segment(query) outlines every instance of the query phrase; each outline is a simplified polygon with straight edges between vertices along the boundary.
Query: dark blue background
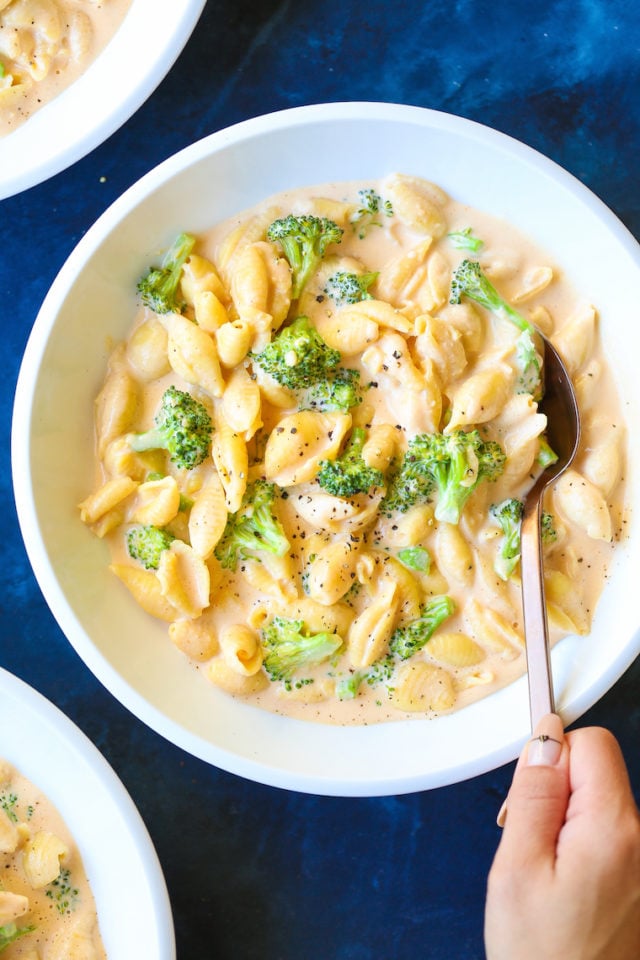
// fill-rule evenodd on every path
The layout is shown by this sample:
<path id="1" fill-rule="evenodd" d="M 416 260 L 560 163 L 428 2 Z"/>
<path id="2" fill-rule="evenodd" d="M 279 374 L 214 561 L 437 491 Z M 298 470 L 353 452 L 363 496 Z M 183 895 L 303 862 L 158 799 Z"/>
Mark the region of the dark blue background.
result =
<path id="1" fill-rule="evenodd" d="M 129 185 L 174 151 L 227 125 L 272 110 L 328 100 L 378 100 L 409 103 L 454 113 L 495 127 L 550 156 L 591 188 L 640 239 L 640 83 L 640 17 L 636 0 L 539 0 L 534 4 L 408 0 L 401 1 L 209 0 L 196 30 L 170 74 L 138 112 L 101 147 L 54 179 L 0 203 L 0 276 L 2 280 L 3 375 L 0 391 L 3 512 L 0 517 L 3 572 L 0 663 L 38 689 L 67 713 L 98 746 L 127 786 L 147 825 L 163 865 L 174 911 L 179 960 L 414 960 L 481 960 L 485 879 L 499 835 L 494 819 L 510 782 L 511 765 L 468 782 L 422 794 L 376 799 L 339 799 L 301 795 L 249 783 L 208 766 L 167 743 L 135 719 L 98 684 L 63 637 L 42 600 L 23 549 L 13 507 L 9 462 L 10 415 L 21 354 L 41 301 L 64 260 L 98 215 Z M 640 662 L 635 664 L 581 722 L 605 724 L 619 737 L 629 763 L 636 793 L 640 790 L 640 713 L 637 696 Z"/>

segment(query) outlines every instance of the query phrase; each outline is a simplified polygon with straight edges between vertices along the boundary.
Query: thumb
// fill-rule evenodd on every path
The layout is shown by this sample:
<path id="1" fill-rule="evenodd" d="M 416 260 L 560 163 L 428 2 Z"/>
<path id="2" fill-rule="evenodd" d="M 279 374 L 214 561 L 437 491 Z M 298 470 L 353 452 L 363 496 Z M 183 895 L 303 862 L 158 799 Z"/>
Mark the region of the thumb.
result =
<path id="1" fill-rule="evenodd" d="M 533 861 L 555 860 L 557 840 L 565 819 L 570 793 L 569 768 L 569 748 L 564 736 L 562 722 L 556 714 L 550 714 L 542 718 L 521 756 L 516 768 L 506 803 L 506 815 L 500 849 L 501 854 L 508 854 L 512 862 L 520 860 L 531 865 Z"/>

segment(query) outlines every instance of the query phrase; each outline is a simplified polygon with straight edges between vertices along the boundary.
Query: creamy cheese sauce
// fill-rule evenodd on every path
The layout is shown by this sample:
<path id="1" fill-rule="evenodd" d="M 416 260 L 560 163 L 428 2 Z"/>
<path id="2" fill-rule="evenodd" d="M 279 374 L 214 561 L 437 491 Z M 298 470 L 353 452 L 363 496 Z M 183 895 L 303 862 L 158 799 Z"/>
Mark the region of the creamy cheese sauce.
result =
<path id="1" fill-rule="evenodd" d="M 43 105 L 53 99 L 81 75 L 107 44 L 124 19 L 132 0 L 0 0 L 0 136 L 10 133 Z"/>
<path id="2" fill-rule="evenodd" d="M 545 509 L 551 514 L 557 539 L 546 548 L 547 595 L 552 642 L 569 633 L 588 634 L 596 602 L 608 575 L 612 553 L 624 527 L 624 454 L 626 438 L 613 379 L 599 344 L 595 311 L 569 284 L 561 269 L 510 225 L 444 196 L 434 187 L 439 226 L 412 220 L 411 210 L 422 209 L 422 192 L 407 205 L 403 194 L 383 183 L 330 184 L 283 194 L 218 226 L 198 241 L 197 254 L 214 266 L 228 289 L 226 321 L 274 306 L 275 294 L 249 299 L 234 274 L 242 248 L 263 244 L 266 224 L 291 212 L 333 217 L 345 230 L 301 295 L 295 315 L 304 314 L 328 338 L 339 310 L 326 292 L 327 280 L 337 269 L 378 272 L 371 291 L 375 302 L 389 302 L 409 328 L 403 334 L 380 324 L 369 349 L 343 352 L 343 365 L 358 370 L 365 389 L 362 403 L 349 411 L 350 427 L 388 427 L 395 436 L 395 458 L 400 457 L 411 436 L 445 429 L 449 416 L 458 416 L 463 430 L 476 428 L 507 451 L 506 469 L 497 481 L 480 484 L 467 502 L 458 525 L 436 521 L 437 494 L 404 513 L 378 514 L 381 491 L 329 501 L 312 476 L 297 478 L 286 464 L 269 465 L 269 452 L 283 423 L 289 424 L 292 411 L 246 356 L 239 364 L 261 383 L 260 429 L 248 430 L 249 479 L 265 478 L 285 491 L 274 506 L 292 547 L 285 557 L 260 564 L 240 562 L 235 572 L 222 568 L 213 554 L 206 557 L 211 601 L 199 615 L 176 616 L 169 635 L 209 680 L 267 710 L 325 723 L 365 724 L 416 716 L 433 717 L 489 694 L 525 672 L 519 567 L 506 580 L 495 571 L 502 533 L 488 515 L 491 505 L 509 497 L 522 498 L 538 471 L 534 458 L 544 427 L 531 397 L 513 390 L 514 326 L 479 307 L 449 304 L 450 275 L 463 258 L 475 258 L 507 301 L 554 339 L 572 369 L 582 411 L 582 446 L 567 490 L 548 493 Z M 129 341 L 114 350 L 107 384 L 125 375 L 136 384 L 136 397 L 118 428 L 102 410 L 98 488 L 131 469 L 131 461 L 122 455 L 123 433 L 150 428 L 160 397 L 169 384 L 186 385 L 168 361 L 162 323 L 146 308 L 138 314 Z M 389 609 L 393 628 L 414 620 L 429 599 L 445 595 L 453 599 L 454 611 L 421 651 L 400 665 L 389 682 L 362 683 L 351 699 L 336 699 L 336 685 L 372 665 L 354 626 L 378 605 L 380 611 L 368 628 L 367 649 L 387 653 L 389 633 L 375 640 L 376 628 Z M 312 632 L 338 632 L 347 645 L 334 660 L 304 669 L 292 684 L 268 681 L 253 643 L 273 615 L 303 620 Z M 124 536 L 134 517 L 139 489 L 112 510 L 84 517 L 110 544 L 115 564 L 130 569 Z M 343 573 L 355 586 L 329 601 L 325 583 L 313 579 L 314 561 L 334 545 L 347 543 L 349 549 Z M 390 194 L 395 211 L 361 233 L 348 222 L 362 187 Z M 209 459 L 187 477 L 176 471 L 183 495 L 195 498 L 215 469 Z M 464 385 L 506 365 L 507 392 L 500 376 L 480 403 L 475 387 L 463 405 Z M 428 573 L 405 567 L 397 555 L 408 546 L 426 549 L 432 561 Z M 483 243 L 478 253 L 457 249 L 448 235 L 468 230 Z M 207 397 L 194 376 L 189 388 L 208 404 L 219 428 L 225 399 Z M 167 526 L 178 537 L 189 543 L 189 517 L 183 510 Z M 170 471 L 162 455 L 152 454 L 134 478 L 144 483 L 144 470 Z M 133 594 L 151 611 L 171 621 L 171 611 L 158 613 L 125 578 Z M 145 367 L 160 341 L 164 361 Z M 223 366 L 223 393 L 229 386 L 232 368 Z M 472 419 L 461 407 L 478 402 Z M 402 342 L 409 346 L 410 365 L 404 362 Z M 177 595 L 163 580 L 165 597 Z M 186 572 L 183 591 L 194 590 Z M 400 349 L 384 355 L 385 342 Z"/>
<path id="3" fill-rule="evenodd" d="M 11 935 L 12 925 L 25 932 L 5 946 L 2 954 L 3 960 L 33 960 L 37 957 L 47 960 L 68 960 L 81 957 L 85 960 L 105 960 L 106 956 L 100 936 L 94 900 L 79 852 L 69 829 L 56 809 L 41 791 L 12 766 L 0 759 L 0 949 Z"/>

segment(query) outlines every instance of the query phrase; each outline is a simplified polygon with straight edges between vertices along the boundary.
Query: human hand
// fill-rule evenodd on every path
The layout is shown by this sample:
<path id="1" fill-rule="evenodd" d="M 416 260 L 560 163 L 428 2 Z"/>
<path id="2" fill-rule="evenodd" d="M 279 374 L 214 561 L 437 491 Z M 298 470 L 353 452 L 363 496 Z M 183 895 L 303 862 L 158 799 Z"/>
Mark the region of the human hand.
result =
<path id="1" fill-rule="evenodd" d="M 553 714 L 543 718 L 518 763 L 507 799 L 503 834 L 489 875 L 485 920 L 486 960 L 640 960 L 640 816 L 632 794 L 625 763 L 616 739 L 603 728 L 580 729 L 565 735 L 559 717 Z"/>

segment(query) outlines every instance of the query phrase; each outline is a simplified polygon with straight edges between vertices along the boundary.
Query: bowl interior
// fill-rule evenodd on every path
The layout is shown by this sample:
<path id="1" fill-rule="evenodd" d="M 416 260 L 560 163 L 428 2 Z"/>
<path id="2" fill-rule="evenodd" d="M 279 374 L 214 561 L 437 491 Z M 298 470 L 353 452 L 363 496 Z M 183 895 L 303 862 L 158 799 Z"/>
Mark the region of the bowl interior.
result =
<path id="1" fill-rule="evenodd" d="M 0 737 L 0 754 L 29 779 L 57 808 L 71 832 L 80 852 L 96 903 L 103 942 L 108 956 L 148 955 L 165 960 L 174 960 L 175 952 L 172 917 L 162 872 L 150 839 L 138 812 L 119 779 L 85 735 L 52 704 L 31 688 L 0 668 L 0 729 L 7 731 L 20 730 L 20 736 Z M 123 902 L 136 904 L 136 911 L 120 909 Z"/>
<path id="2" fill-rule="evenodd" d="M 154 0 L 133 0 L 125 18 L 109 43 L 78 79 L 53 100 L 47 103 L 1 142 L 2 160 L 0 167 L 0 200 L 44 181 L 74 163 L 104 141 L 130 117 L 153 91 L 169 70 L 189 37 L 204 7 L 205 0 L 184 0 L 179 4 L 159 4 Z"/>
<path id="3" fill-rule="evenodd" d="M 528 703 L 524 679 L 465 709 L 434 721 L 395 722 L 368 728 L 327 727 L 265 714 L 214 689 L 193 670 L 167 640 L 165 628 L 142 613 L 107 569 L 107 549 L 79 523 L 76 505 L 92 486 L 92 407 L 104 374 L 110 342 L 125 336 L 131 322 L 135 281 L 150 261 L 181 229 L 197 233 L 278 190 L 339 180 L 376 178 L 397 170 L 437 182 L 455 198 L 508 220 L 540 244 L 565 271 L 575 287 L 598 306 L 605 349 L 613 365 L 628 424 L 640 419 L 633 358 L 640 346 L 639 324 L 628 320 L 638 312 L 631 295 L 640 278 L 640 256 L 634 239 L 603 204 L 566 172 L 523 145 L 475 123 L 420 108 L 354 103 L 300 108 L 246 122 L 209 137 L 168 160 L 136 184 L 101 217 L 68 259 L 43 305 L 27 347 L 16 394 L 13 439 L 14 486 L 23 535 L 36 576 L 55 617 L 81 657 L 112 693 L 155 730 L 190 752 L 224 769 L 265 783 L 323 794 L 366 795 L 397 793 L 437 786 L 479 774 L 513 758 L 528 733 Z M 630 598 L 640 560 L 640 538 L 634 516 L 630 516 L 628 539 L 617 547 L 613 574 L 602 598 L 590 636 L 564 639 L 552 653 L 558 700 L 567 722 L 579 716 L 613 684 L 640 650 L 639 618 Z M 640 497 L 639 452 L 635 444 L 628 476 L 628 502 Z"/>

